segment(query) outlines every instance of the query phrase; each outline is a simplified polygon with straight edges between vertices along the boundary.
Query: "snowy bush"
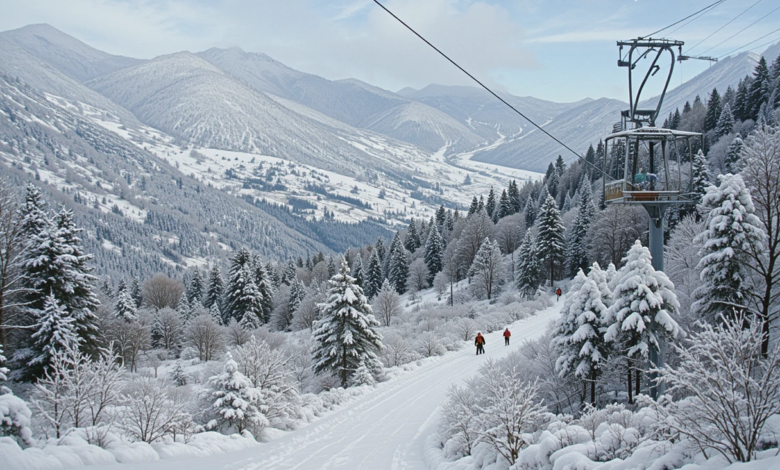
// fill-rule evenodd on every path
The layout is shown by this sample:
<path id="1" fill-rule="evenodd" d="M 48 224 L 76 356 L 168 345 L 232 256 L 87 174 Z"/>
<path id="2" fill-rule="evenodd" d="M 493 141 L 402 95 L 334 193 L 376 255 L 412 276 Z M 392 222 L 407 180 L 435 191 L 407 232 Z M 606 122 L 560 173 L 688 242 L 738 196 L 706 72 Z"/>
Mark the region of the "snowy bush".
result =
<path id="1" fill-rule="evenodd" d="M 173 436 L 177 430 L 181 433 L 186 431 L 187 427 L 181 424 L 191 422 L 191 418 L 186 411 L 187 403 L 187 397 L 182 388 L 175 389 L 171 387 L 163 380 L 157 380 L 151 377 L 137 377 L 127 385 L 122 397 L 122 409 L 121 428 L 134 440 L 150 443 L 160 440 L 167 436 Z"/>
<path id="2" fill-rule="evenodd" d="M 17 443 L 28 446 L 33 444 L 30 418 L 32 414 L 26 402 L 12 393 L 0 394 L 0 436 L 9 436 L 17 441 Z"/>
<path id="3" fill-rule="evenodd" d="M 680 360 L 679 366 L 660 369 L 661 379 L 669 385 L 669 393 L 688 397 L 675 403 L 668 396 L 658 400 L 657 411 L 665 426 L 674 433 L 692 440 L 706 457 L 716 451 L 730 462 L 747 462 L 755 458 L 761 432 L 770 417 L 780 412 L 780 344 L 763 357 L 760 350 L 763 338 L 761 322 L 755 319 L 744 329 L 747 319 L 740 317 L 733 319 L 722 317 L 722 325 L 699 324 L 701 331 L 692 336 L 687 347 L 674 346 Z"/>

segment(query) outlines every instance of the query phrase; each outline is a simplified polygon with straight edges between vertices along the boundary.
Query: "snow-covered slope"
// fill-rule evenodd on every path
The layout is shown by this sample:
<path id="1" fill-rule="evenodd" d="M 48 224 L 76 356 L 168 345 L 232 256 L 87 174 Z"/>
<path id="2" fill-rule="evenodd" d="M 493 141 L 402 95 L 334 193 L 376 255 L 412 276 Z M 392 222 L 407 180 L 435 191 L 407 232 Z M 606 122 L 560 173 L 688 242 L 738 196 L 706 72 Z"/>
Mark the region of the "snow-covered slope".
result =
<path id="1" fill-rule="evenodd" d="M 500 359 L 515 351 L 527 340 L 533 340 L 543 335 L 549 323 L 555 320 L 563 303 L 560 302 L 534 316 L 508 325 L 513 333 L 511 346 L 505 348 L 501 336 L 502 330 L 486 335 L 486 353 L 476 357 L 472 347 L 450 353 L 441 358 L 429 360 L 418 368 L 391 380 L 377 385 L 375 389 L 311 424 L 280 436 L 259 446 L 233 453 L 195 459 L 167 460 L 133 465 L 134 470 L 202 470 L 210 469 L 274 470 L 365 469 L 377 470 L 386 469 L 427 470 L 426 453 L 426 442 L 438 428 L 441 407 L 450 386 L 459 385 L 475 374 L 486 361 Z M 89 467 L 95 470 L 120 470 L 124 466 L 115 464 L 108 466 Z"/>
<path id="2" fill-rule="evenodd" d="M 385 165 L 333 135 L 322 123 L 313 121 L 305 115 L 294 112 L 262 93 L 255 91 L 194 54 L 183 52 L 157 58 L 153 60 L 88 82 L 89 86 L 131 111 L 143 122 L 187 142 L 200 146 L 270 155 L 354 175 L 373 169 L 381 168 Z"/>
<path id="3" fill-rule="evenodd" d="M 64 74 L 81 82 L 125 68 L 143 62 L 138 59 L 113 55 L 98 50 L 70 36 L 47 24 L 34 24 L 17 29 L 0 33 L 1 37 L 15 44 L 39 59 L 51 65 Z"/>
<path id="4" fill-rule="evenodd" d="M 610 132 L 612 123 L 619 120 L 619 111 L 625 108 L 626 104 L 616 100 L 601 98 L 568 109 L 549 121 L 540 123 L 549 132 L 583 155 L 589 144 L 595 145 L 602 138 Z M 575 160 L 577 157 L 535 128 L 528 126 L 523 133 L 507 137 L 501 145 L 475 151 L 470 158 L 473 160 L 541 172 L 545 171 L 548 165 L 560 154 L 567 163 Z"/>

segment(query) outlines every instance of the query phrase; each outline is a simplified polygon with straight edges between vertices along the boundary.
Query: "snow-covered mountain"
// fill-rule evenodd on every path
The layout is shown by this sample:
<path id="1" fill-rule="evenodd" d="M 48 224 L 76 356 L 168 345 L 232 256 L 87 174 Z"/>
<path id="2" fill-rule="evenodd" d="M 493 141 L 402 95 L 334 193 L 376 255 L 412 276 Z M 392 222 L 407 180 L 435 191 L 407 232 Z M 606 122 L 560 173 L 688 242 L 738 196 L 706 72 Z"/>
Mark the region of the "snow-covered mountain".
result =
<path id="1" fill-rule="evenodd" d="M 450 151 L 465 150 L 483 143 L 483 139 L 463 123 L 436 109 L 356 80 L 331 81 L 318 76 L 297 71 L 263 54 L 247 53 L 238 48 L 224 49 L 212 48 L 198 55 L 227 73 L 239 79 L 256 90 L 292 100 L 352 126 L 384 134 L 390 137 L 413 144 L 432 153 L 447 145 Z"/>
<path id="2" fill-rule="evenodd" d="M 0 33 L 3 38 L 16 45 L 65 74 L 81 82 L 125 68 L 142 62 L 142 60 L 121 56 L 113 55 L 96 49 L 61 31 L 47 24 L 36 24 L 26 26 L 18 29 Z"/>

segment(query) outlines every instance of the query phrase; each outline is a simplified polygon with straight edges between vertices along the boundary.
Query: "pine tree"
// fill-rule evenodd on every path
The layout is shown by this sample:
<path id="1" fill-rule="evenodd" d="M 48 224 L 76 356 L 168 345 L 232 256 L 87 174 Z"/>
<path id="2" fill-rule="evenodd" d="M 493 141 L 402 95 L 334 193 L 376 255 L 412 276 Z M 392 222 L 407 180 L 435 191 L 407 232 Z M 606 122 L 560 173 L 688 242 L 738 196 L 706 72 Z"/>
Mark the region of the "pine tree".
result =
<path id="1" fill-rule="evenodd" d="M 744 141 L 737 135 L 731 143 L 728 148 L 724 163 L 725 167 L 727 173 L 736 174 L 738 171 L 738 164 L 741 157 L 742 150 L 744 146 Z"/>
<path id="2" fill-rule="evenodd" d="M 228 351 L 222 375 L 212 376 L 209 382 L 214 388 L 212 395 L 214 401 L 212 407 L 219 416 L 223 424 L 229 426 L 235 426 L 236 430 L 240 433 L 249 426 L 266 424 L 266 419 L 258 409 L 257 404 L 260 398 L 260 391 L 252 386 L 251 381 L 238 370 L 238 366 Z"/>
<path id="3" fill-rule="evenodd" d="M 115 316 L 129 322 L 135 321 L 137 319 L 135 302 L 125 288 L 118 293 L 116 302 L 114 306 L 114 312 Z"/>
<path id="4" fill-rule="evenodd" d="M 273 299 L 274 285 L 268 274 L 268 269 L 263 267 L 258 257 L 254 263 L 253 279 L 259 296 L 258 299 L 260 303 L 261 313 L 258 317 L 262 324 L 267 322 L 273 309 Z"/>
<path id="5" fill-rule="evenodd" d="M 753 77 L 751 81 L 747 103 L 745 107 L 746 114 L 745 118 L 757 120 L 759 115 L 759 111 L 762 104 L 767 102 L 769 98 L 769 85 L 770 81 L 769 70 L 765 59 L 762 55 L 754 70 Z"/>
<path id="6" fill-rule="evenodd" d="M 698 207 L 707 191 L 707 187 L 711 186 L 707 160 L 701 149 L 700 149 L 694 157 L 694 160 L 692 164 L 692 187 L 690 193 L 690 197 L 692 204 L 692 209 L 696 210 L 698 215 Z M 683 212 L 680 216 L 684 216 L 688 212 Z"/>
<path id="7" fill-rule="evenodd" d="M 190 306 L 194 306 L 199 304 L 202 302 L 204 289 L 203 280 L 199 269 L 196 268 L 193 273 L 193 275 L 188 287 L 186 294 L 187 300 Z"/>
<path id="8" fill-rule="evenodd" d="M 664 273 L 653 269 L 649 250 L 637 240 L 624 259 L 624 265 L 618 272 L 613 282 L 615 286 L 612 295 L 613 302 L 604 315 L 604 322 L 607 328 L 604 337 L 605 341 L 620 345 L 629 361 L 634 363 L 633 367 L 637 369 L 636 388 L 638 393 L 641 370 L 637 363 L 648 358 L 651 349 L 659 350 L 659 342 L 664 339 L 675 339 L 679 334 L 679 327 L 673 317 L 679 311 L 679 306 L 672 283 Z M 633 402 L 631 392 L 631 367 L 628 373 L 629 402 Z"/>
<path id="9" fill-rule="evenodd" d="M 522 243 L 519 249 L 517 271 L 517 286 L 519 291 L 528 299 L 533 298 L 537 291 L 541 282 L 542 276 L 536 242 L 531 234 L 530 229 L 525 235 Z"/>
<path id="10" fill-rule="evenodd" d="M 555 370 L 562 377 L 566 376 L 572 371 L 579 356 L 579 350 L 576 343 L 570 340 L 579 327 L 578 319 L 583 310 L 583 300 L 579 294 L 580 289 L 587 280 L 585 273 L 579 269 L 573 280 L 565 297 L 560 317 L 556 320 L 552 333 L 552 339 L 551 343 L 555 348 L 558 355 L 555 366 Z"/>
<path id="11" fill-rule="evenodd" d="M 33 328 L 32 343 L 31 347 L 33 354 L 32 358 L 28 361 L 29 374 L 34 377 L 41 377 L 48 369 L 56 352 L 78 347 L 81 340 L 78 334 L 75 320 L 57 300 L 51 292 L 45 299 L 44 307 L 36 317 Z"/>
<path id="12" fill-rule="evenodd" d="M 510 201 L 512 208 L 512 214 L 517 213 L 521 211 L 523 207 L 519 188 L 516 180 L 512 180 L 509 185 L 508 192 L 508 197 Z"/>
<path id="13" fill-rule="evenodd" d="M 353 262 L 353 266 L 352 271 L 356 280 L 356 283 L 365 289 L 366 285 L 365 281 L 366 281 L 365 269 L 364 266 L 361 253 L 358 252 Z"/>
<path id="14" fill-rule="evenodd" d="M 46 213 L 46 203 L 43 199 L 39 189 L 31 184 L 27 184 L 24 203 L 20 211 L 20 216 L 22 228 L 21 231 L 26 235 L 26 239 L 30 241 L 27 245 L 29 246 L 33 241 L 35 236 L 40 233 L 49 226 L 51 222 Z"/>
<path id="15" fill-rule="evenodd" d="M 407 284 L 409 273 L 409 258 L 406 249 L 399 244 L 390 254 L 390 260 L 388 278 L 391 282 L 399 294 L 405 293 L 407 289 Z"/>
<path id="16" fill-rule="evenodd" d="M 694 308 L 712 321 L 718 319 L 720 315 L 733 316 L 736 310 L 746 310 L 750 294 L 753 287 L 750 281 L 750 252 L 760 252 L 766 236 L 760 221 L 756 215 L 749 189 L 745 185 L 740 175 L 727 174 L 718 176 L 719 187 L 710 186 L 700 206 L 706 216 L 706 230 L 695 239 L 704 246 L 700 251 L 701 259 L 697 268 L 701 270 L 702 285 L 695 291 L 696 301 Z"/>
<path id="17" fill-rule="evenodd" d="M 532 197 L 528 197 L 524 210 L 524 214 L 526 225 L 526 227 L 533 227 L 536 217 L 538 211 L 536 206 Z"/>
<path id="18" fill-rule="evenodd" d="M 176 386 L 183 386 L 187 384 L 187 377 L 182 364 L 180 360 L 177 360 L 173 369 L 171 372 L 171 379 Z"/>
<path id="19" fill-rule="evenodd" d="M 591 222 L 596 213 L 596 209 L 593 204 L 590 183 L 585 175 L 580 183 L 578 209 L 578 214 L 568 236 L 566 255 L 566 264 L 567 270 L 570 275 L 574 275 L 578 269 L 587 269 L 588 259 L 588 253 L 587 240 L 588 230 Z"/>
<path id="20" fill-rule="evenodd" d="M 181 295 L 177 304 L 176 311 L 178 313 L 179 317 L 183 323 L 188 322 L 191 317 L 194 310 L 189 302 L 188 297 L 186 294 Z"/>
<path id="21" fill-rule="evenodd" d="M 555 268 L 555 264 L 560 262 L 563 258 L 565 244 L 564 235 L 565 229 L 562 222 L 560 212 L 555 201 L 552 196 L 548 196 L 539 212 L 537 250 L 549 267 L 550 281 L 552 286 L 554 282 Z"/>
<path id="22" fill-rule="evenodd" d="M 342 387 L 347 386 L 351 378 L 361 365 L 374 368 L 378 361 L 377 352 L 382 349 L 382 338 L 378 331 L 379 322 L 375 319 L 370 306 L 360 287 L 355 284 L 351 276 L 346 261 L 342 261 L 340 271 L 329 281 L 328 302 L 318 305 L 321 311 L 321 318 L 315 322 L 314 331 L 313 365 L 314 373 L 333 372 L 340 378 Z"/>
<path id="23" fill-rule="evenodd" d="M 506 190 L 503 190 L 501 196 L 499 200 L 499 204 L 497 210 L 497 218 L 500 219 L 509 215 L 513 214 L 513 208 Z"/>
<path id="24" fill-rule="evenodd" d="M 366 294 L 369 299 L 373 298 L 380 290 L 384 279 L 382 275 L 382 270 L 378 250 L 374 249 L 369 259 L 369 264 L 367 276 Z"/>
<path id="25" fill-rule="evenodd" d="M 424 257 L 428 269 L 429 274 L 428 281 L 431 286 L 434 278 L 443 268 L 444 242 L 440 235 L 436 226 L 432 226 L 430 230 L 425 246 L 425 252 Z"/>
<path id="26" fill-rule="evenodd" d="M 219 325 L 223 325 L 224 320 L 224 316 L 220 310 L 219 303 L 215 302 L 209 309 L 209 316 Z"/>
<path id="27" fill-rule="evenodd" d="M 240 322 L 247 308 L 242 304 L 242 300 L 245 294 L 246 283 L 253 282 L 253 275 L 250 270 L 251 266 L 251 255 L 247 249 L 241 248 L 236 253 L 232 259 L 229 274 L 229 278 L 225 294 L 225 305 L 223 311 L 223 323 L 228 324 L 232 318 Z"/>
<path id="28" fill-rule="evenodd" d="M 704 131 L 706 132 L 716 128 L 722 109 L 720 97 L 717 88 L 713 88 L 708 101 L 704 124 Z"/>
<path id="29" fill-rule="evenodd" d="M 435 217 L 435 221 L 436 225 L 440 231 L 443 229 L 446 218 L 446 210 L 444 206 L 440 205 L 439 209 L 436 212 Z"/>
<path id="30" fill-rule="evenodd" d="M 485 204 L 485 208 L 487 211 L 488 215 L 492 218 L 496 209 L 496 200 L 493 188 L 491 185 L 489 192 L 487 200 Z"/>
<path id="31" fill-rule="evenodd" d="M 473 279 L 473 287 L 486 296 L 488 300 L 492 299 L 497 292 L 504 277 L 504 266 L 503 257 L 497 243 L 491 242 L 490 238 L 485 238 L 470 267 L 468 272 L 468 276 Z"/>
<path id="32" fill-rule="evenodd" d="M 420 236 L 417 230 L 417 226 L 413 218 L 412 220 L 411 218 L 404 241 L 403 245 L 409 252 L 414 253 L 419 246 L 421 246 Z"/>
<path id="33" fill-rule="evenodd" d="M 136 308 L 140 308 L 143 303 L 143 297 L 140 283 L 138 279 L 134 277 L 130 293 L 133 300 Z"/>
<path id="34" fill-rule="evenodd" d="M 52 291 L 57 299 L 73 318 L 78 337 L 81 351 L 94 357 L 98 354 L 100 349 L 101 337 L 95 312 L 100 304 L 93 287 L 97 281 L 96 277 L 90 274 L 94 269 L 86 264 L 93 259 L 93 255 L 84 253 L 81 241 L 78 234 L 84 230 L 75 226 L 72 210 L 62 209 L 55 217 L 54 222 L 57 228 L 58 236 L 62 243 L 66 269 L 63 273 L 64 277 L 58 280 L 59 288 Z"/>
<path id="35" fill-rule="evenodd" d="M 295 314 L 302 302 L 306 296 L 306 288 L 302 281 L 295 280 L 290 287 L 289 310 L 291 314 Z"/>
<path id="36" fill-rule="evenodd" d="M 329 256 L 327 260 L 327 268 L 329 277 L 333 277 L 336 273 L 337 271 L 336 264 L 333 257 Z"/>
<path id="37" fill-rule="evenodd" d="M 715 141 L 717 141 L 723 137 L 729 134 L 733 131 L 734 123 L 734 118 L 730 106 L 727 102 L 723 107 L 715 129 Z"/>
<path id="38" fill-rule="evenodd" d="M 243 289 L 240 299 L 235 305 L 237 310 L 233 312 L 233 318 L 237 318 L 240 325 L 245 329 L 255 329 L 267 321 L 268 317 L 264 311 L 262 295 L 256 284 L 248 265 L 243 268 L 243 277 L 248 280 L 243 285 Z"/>
<path id="39" fill-rule="evenodd" d="M 737 88 L 734 105 L 732 110 L 735 120 L 739 121 L 743 121 L 749 118 L 747 108 L 748 101 L 749 97 L 750 77 L 747 76 L 739 81 Z"/>
<path id="40" fill-rule="evenodd" d="M 561 155 L 559 155 L 556 160 L 555 165 L 556 172 L 558 176 L 562 176 L 566 170 L 566 166 L 563 160 Z"/>
<path id="41" fill-rule="evenodd" d="M 468 215 L 470 215 L 477 212 L 479 207 L 479 204 L 476 196 L 473 196 L 473 198 L 469 208 Z"/>
<path id="42" fill-rule="evenodd" d="M 297 281 L 297 271 L 295 262 L 290 258 L 288 262 L 282 277 L 282 283 L 287 284 L 285 285 L 291 286 L 293 282 Z"/>
<path id="43" fill-rule="evenodd" d="M 211 308 L 215 303 L 219 307 L 222 299 L 224 288 L 224 284 L 219 266 L 214 263 L 209 275 L 208 285 L 205 299 L 203 305 L 207 308 Z"/>

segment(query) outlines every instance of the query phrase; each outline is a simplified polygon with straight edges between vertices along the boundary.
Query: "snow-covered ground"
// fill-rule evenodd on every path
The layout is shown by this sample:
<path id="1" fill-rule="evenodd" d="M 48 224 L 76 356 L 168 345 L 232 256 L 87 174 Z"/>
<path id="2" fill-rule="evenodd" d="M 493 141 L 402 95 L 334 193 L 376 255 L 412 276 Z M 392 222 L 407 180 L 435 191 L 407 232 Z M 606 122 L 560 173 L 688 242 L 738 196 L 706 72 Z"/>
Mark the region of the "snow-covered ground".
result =
<path id="1" fill-rule="evenodd" d="M 510 347 L 504 347 L 501 330 L 486 335 L 486 353 L 477 357 L 472 347 L 450 353 L 441 358 L 426 360 L 422 366 L 379 385 L 373 391 L 361 396 L 342 408 L 329 414 L 309 425 L 288 433 L 281 433 L 269 442 L 237 452 L 194 459 L 162 460 L 141 464 L 133 464 L 133 470 L 208 470 L 229 469 L 233 470 L 334 469 L 426 469 L 425 452 L 426 439 L 437 430 L 439 406 L 444 402 L 448 388 L 476 374 L 479 367 L 490 358 L 500 359 L 521 346 L 524 340 L 534 339 L 542 335 L 550 322 L 558 315 L 563 302 L 559 302 L 542 312 L 508 326 L 513 333 Z M 126 465 L 114 464 L 105 466 L 90 466 L 90 469 L 127 469 Z"/>

